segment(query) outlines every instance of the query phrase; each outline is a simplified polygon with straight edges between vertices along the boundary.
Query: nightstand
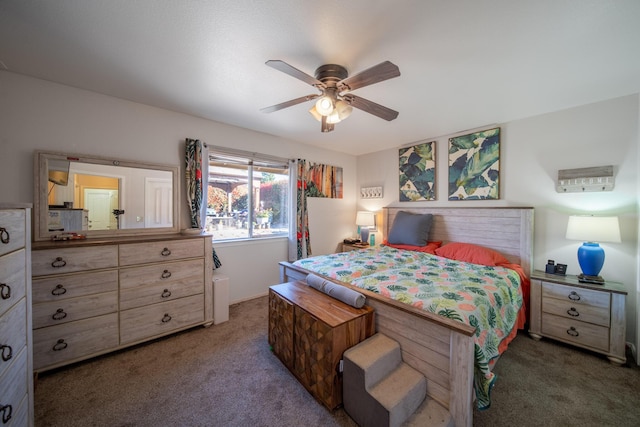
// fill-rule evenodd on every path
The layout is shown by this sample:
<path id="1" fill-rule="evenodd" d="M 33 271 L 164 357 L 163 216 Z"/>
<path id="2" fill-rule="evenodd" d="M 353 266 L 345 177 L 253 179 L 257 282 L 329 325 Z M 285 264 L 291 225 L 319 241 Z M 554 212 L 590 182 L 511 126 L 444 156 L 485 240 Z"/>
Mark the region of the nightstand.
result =
<path id="1" fill-rule="evenodd" d="M 547 337 L 606 355 L 612 363 L 620 365 L 626 363 L 625 344 L 625 300 L 627 292 L 622 283 L 607 281 L 602 285 L 588 284 L 579 282 L 576 276 L 570 275 L 563 276 L 550 274 L 540 271 L 534 271 L 531 276 L 530 307 L 530 336 L 536 340 Z"/>
<path id="2" fill-rule="evenodd" d="M 371 245 L 364 243 L 366 244 L 358 243 L 354 244 L 342 243 L 342 252 L 354 251 L 369 248 L 370 246 Z"/>

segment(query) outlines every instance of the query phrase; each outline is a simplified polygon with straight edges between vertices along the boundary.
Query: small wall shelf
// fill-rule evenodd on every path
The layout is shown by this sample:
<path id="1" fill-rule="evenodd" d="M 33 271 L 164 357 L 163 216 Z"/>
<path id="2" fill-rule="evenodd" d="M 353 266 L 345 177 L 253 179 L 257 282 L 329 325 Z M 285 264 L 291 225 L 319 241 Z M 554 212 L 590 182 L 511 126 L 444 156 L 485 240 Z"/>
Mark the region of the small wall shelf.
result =
<path id="1" fill-rule="evenodd" d="M 561 170 L 558 171 L 558 177 L 556 191 L 560 193 L 579 192 L 587 192 L 612 191 L 614 187 L 614 181 L 613 166 L 602 166 L 600 167 L 595 167 Z"/>

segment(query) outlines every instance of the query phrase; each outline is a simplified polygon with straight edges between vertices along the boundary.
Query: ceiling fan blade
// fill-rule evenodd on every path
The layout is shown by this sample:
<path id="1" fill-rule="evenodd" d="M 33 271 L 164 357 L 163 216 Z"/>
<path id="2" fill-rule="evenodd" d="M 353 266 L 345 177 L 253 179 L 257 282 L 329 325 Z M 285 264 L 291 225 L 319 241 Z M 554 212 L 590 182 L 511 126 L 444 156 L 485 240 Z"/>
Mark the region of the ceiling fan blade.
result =
<path id="1" fill-rule="evenodd" d="M 308 101 L 318 98 L 319 94 L 311 94 L 313 95 L 308 95 L 278 104 L 260 109 L 261 112 L 265 113 L 269 113 L 277 111 L 286 108 Z"/>
<path id="2" fill-rule="evenodd" d="M 400 71 L 398 67 L 389 61 L 385 61 L 350 77 L 348 77 L 337 84 L 340 91 L 350 91 L 386 80 L 400 76 Z"/>
<path id="3" fill-rule="evenodd" d="M 388 121 L 391 121 L 398 117 L 398 112 L 363 98 L 350 94 L 344 96 L 344 98 L 351 106 L 359 109 L 376 116 Z"/>
<path id="4" fill-rule="evenodd" d="M 324 88 L 325 84 L 310 75 L 301 71 L 285 62 L 280 60 L 268 60 L 265 64 L 273 68 L 298 79 L 310 85 L 317 87 Z"/>

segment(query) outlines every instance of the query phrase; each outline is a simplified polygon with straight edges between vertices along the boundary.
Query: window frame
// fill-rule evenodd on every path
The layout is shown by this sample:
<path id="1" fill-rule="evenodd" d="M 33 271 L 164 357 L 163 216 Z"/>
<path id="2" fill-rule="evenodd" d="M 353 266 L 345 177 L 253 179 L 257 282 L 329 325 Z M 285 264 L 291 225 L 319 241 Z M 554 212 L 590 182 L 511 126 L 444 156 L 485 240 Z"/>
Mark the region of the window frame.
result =
<path id="1" fill-rule="evenodd" d="M 248 224 L 246 236 L 240 237 L 216 238 L 214 232 L 214 241 L 218 243 L 284 238 L 289 238 L 292 229 L 291 214 L 294 207 L 292 203 L 293 199 L 291 193 L 291 180 L 295 177 L 291 175 L 294 171 L 290 160 L 274 156 L 253 152 L 240 150 L 217 146 L 208 145 L 208 163 L 207 192 L 203 195 L 206 199 L 208 195 L 210 179 L 213 175 L 212 170 L 214 163 L 223 163 L 231 169 L 239 169 L 247 172 L 247 215 L 246 220 Z M 261 172 L 276 173 L 278 170 L 286 170 L 287 182 L 284 187 L 286 192 L 283 204 L 286 208 L 282 216 L 286 221 L 286 229 L 278 233 L 263 235 L 265 234 L 256 235 L 254 212 L 256 208 L 254 201 L 254 172 Z M 203 203 L 207 209 L 207 199 Z"/>

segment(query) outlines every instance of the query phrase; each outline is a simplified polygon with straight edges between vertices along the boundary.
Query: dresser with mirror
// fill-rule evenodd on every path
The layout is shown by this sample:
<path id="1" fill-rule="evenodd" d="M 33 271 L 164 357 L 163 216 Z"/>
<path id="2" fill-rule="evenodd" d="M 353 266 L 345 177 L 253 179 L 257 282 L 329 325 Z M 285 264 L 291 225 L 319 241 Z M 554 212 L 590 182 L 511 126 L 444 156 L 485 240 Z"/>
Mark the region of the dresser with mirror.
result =
<path id="1" fill-rule="evenodd" d="M 33 366 L 37 373 L 100 355 L 196 326 L 213 324 L 212 255 L 212 237 L 204 233 L 180 233 L 180 191 L 178 167 L 85 155 L 39 151 L 34 154 L 34 209 L 32 259 L 33 317 Z M 61 214 L 73 219 L 61 220 Z"/>

